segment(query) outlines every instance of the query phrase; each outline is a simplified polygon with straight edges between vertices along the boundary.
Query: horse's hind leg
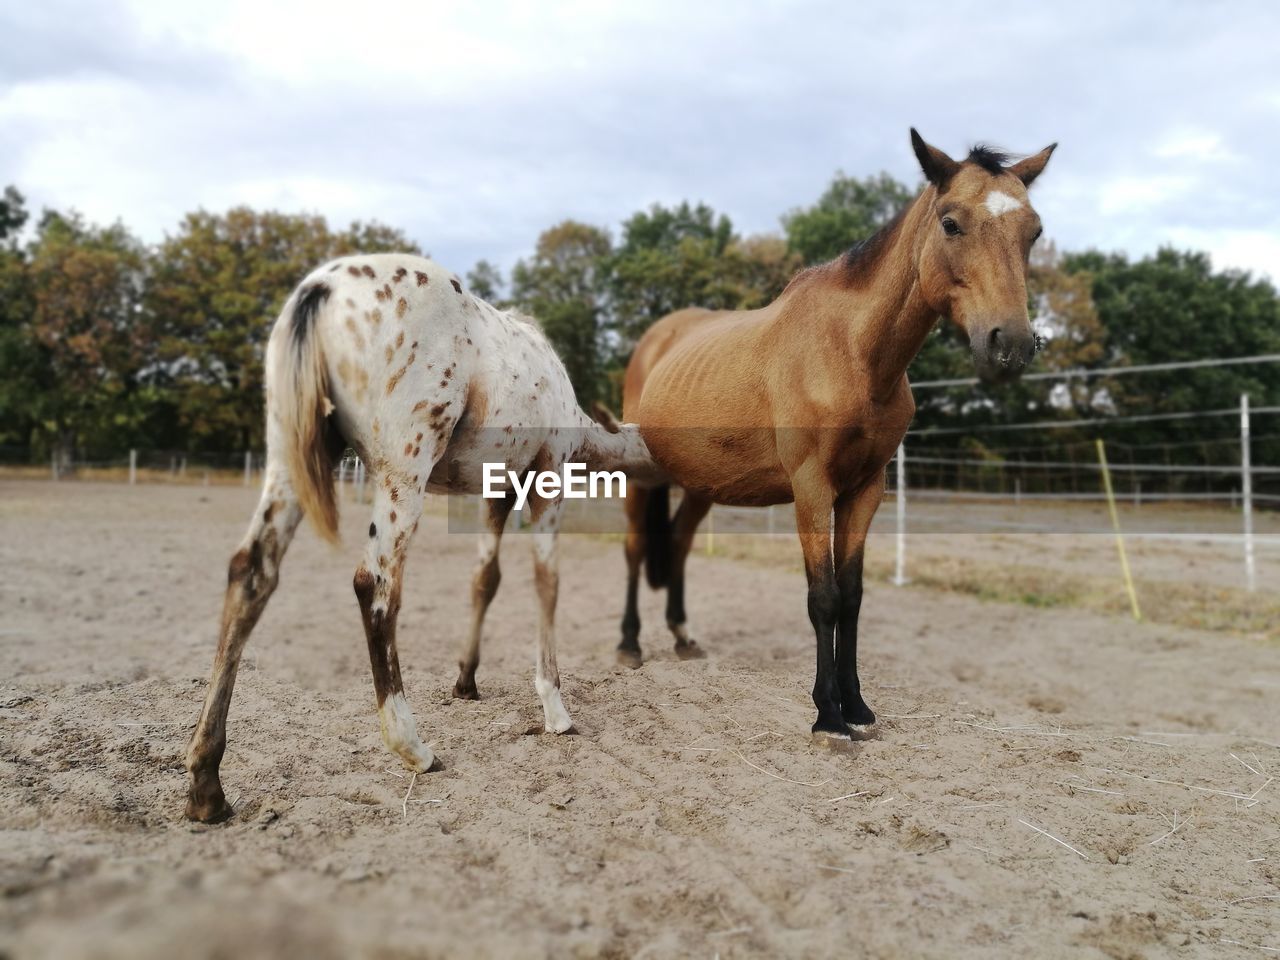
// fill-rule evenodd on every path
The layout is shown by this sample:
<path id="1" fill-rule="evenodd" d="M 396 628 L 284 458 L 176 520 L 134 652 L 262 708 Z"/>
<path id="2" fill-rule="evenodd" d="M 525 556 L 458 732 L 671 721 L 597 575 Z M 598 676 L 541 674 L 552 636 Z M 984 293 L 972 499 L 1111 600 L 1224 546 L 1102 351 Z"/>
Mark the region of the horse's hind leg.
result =
<path id="1" fill-rule="evenodd" d="M 282 467 L 269 462 L 262 495 L 245 538 L 230 562 L 218 645 L 211 678 L 203 709 L 187 750 L 186 767 L 191 776 L 186 812 L 186 817 L 209 823 L 231 815 L 219 780 L 219 766 L 226 744 L 225 724 L 240 659 L 245 643 L 277 584 L 279 566 L 302 515 Z"/>
<path id="2" fill-rule="evenodd" d="M 640 578 L 646 551 L 645 520 L 649 490 L 634 484 L 630 484 L 624 502 L 624 507 L 628 527 L 624 546 L 627 568 L 626 607 L 621 625 L 622 638 L 617 651 L 618 662 L 625 667 L 638 668 L 642 663 L 642 656 L 639 640 L 641 625 L 638 609 L 638 594 Z"/>
<path id="3" fill-rule="evenodd" d="M 422 511 L 423 495 L 419 488 L 388 474 L 377 482 L 366 552 L 354 576 L 353 583 L 364 623 L 384 744 L 413 772 L 427 772 L 434 760 L 432 752 L 419 738 L 415 718 L 405 698 L 396 645 L 396 627 L 401 598 L 402 575 L 408 545 Z"/>
<path id="4" fill-rule="evenodd" d="M 675 638 L 675 651 L 680 659 L 695 659 L 704 657 L 705 653 L 690 636 L 684 603 L 685 565 L 693 543 L 697 528 L 711 508 L 712 502 L 708 499 L 686 492 L 673 520 L 671 569 L 668 587 L 666 614 L 668 626 Z"/>
<path id="5" fill-rule="evenodd" d="M 503 531 L 514 501 L 509 497 L 482 500 L 484 529 L 479 535 L 479 562 L 472 579 L 472 618 L 470 630 L 459 664 L 459 674 L 453 692 L 454 698 L 470 700 L 479 699 L 474 677 L 479 661 L 483 624 L 487 609 L 498 589 L 501 578 L 499 552 Z"/>
<path id="6" fill-rule="evenodd" d="M 544 712 L 544 730 L 553 733 L 565 733 L 572 729 L 573 723 L 563 704 L 556 656 L 555 615 L 558 596 L 558 538 L 563 508 L 563 500 L 534 502 L 533 538 L 535 582 L 540 603 L 535 688 L 541 701 Z"/>

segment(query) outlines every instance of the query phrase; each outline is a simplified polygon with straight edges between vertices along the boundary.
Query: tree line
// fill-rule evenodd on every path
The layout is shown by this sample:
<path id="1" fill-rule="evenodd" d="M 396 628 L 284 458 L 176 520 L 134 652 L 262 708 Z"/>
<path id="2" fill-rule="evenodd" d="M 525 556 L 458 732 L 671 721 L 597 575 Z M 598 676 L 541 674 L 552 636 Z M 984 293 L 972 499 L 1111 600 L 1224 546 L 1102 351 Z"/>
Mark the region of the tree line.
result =
<path id="1" fill-rule="evenodd" d="M 45 210 L 34 220 L 20 191 L 9 186 L 0 200 L 0 442 L 13 459 L 45 460 L 54 452 L 83 459 L 114 457 L 131 447 L 216 455 L 262 448 L 263 349 L 273 321 L 298 280 L 323 260 L 353 252 L 420 251 L 401 230 L 375 222 L 334 229 L 322 217 L 237 208 L 222 213 L 190 212 L 160 244 L 145 245 L 121 223 L 97 226 L 74 212 Z M 619 407 L 622 372 L 638 337 L 660 316 L 686 305 L 739 310 L 768 304 L 802 267 L 829 260 L 886 224 L 917 192 L 886 174 L 861 178 L 838 173 L 816 201 L 783 214 L 778 232 L 742 237 L 728 216 L 702 204 L 655 205 L 630 216 L 617 229 L 569 220 L 547 228 L 506 277 L 488 261 L 477 263 L 465 276 L 472 292 L 499 305 L 516 307 L 537 319 L 564 361 L 581 402 Z M 1063 252 L 1046 242 L 1033 251 L 1029 280 L 1030 309 L 1049 342 L 1034 367 L 1054 371 L 1280 352 L 1280 300 L 1272 284 L 1238 271 L 1214 271 L 1206 253 L 1168 249 L 1135 261 L 1123 254 Z M 1233 407 L 1247 391 L 1256 405 L 1280 403 L 1280 364 L 1266 364 L 1124 377 L 919 390 L 916 428 L 948 431 L 919 441 L 925 447 L 977 457 L 1044 457 L 1097 436 L 1095 427 L 1003 433 L 990 427 L 1028 421 L 1105 420 L 1119 415 L 1172 413 Z M 1131 458 L 1179 463 L 1231 460 L 1234 420 L 1208 419 L 1116 423 L 1104 430 L 1108 441 L 1143 453 Z M 973 372 L 964 338 L 948 324 L 939 324 L 909 371 L 914 381 L 970 377 Z M 1256 424 L 1255 459 L 1280 462 L 1280 423 Z"/>

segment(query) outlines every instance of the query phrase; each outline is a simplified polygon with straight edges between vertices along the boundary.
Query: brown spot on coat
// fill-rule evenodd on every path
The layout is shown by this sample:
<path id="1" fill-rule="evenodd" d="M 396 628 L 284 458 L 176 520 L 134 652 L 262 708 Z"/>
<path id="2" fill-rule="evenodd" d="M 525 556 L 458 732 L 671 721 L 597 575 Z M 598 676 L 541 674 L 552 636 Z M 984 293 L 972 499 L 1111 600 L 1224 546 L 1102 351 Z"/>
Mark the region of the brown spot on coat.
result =
<path id="1" fill-rule="evenodd" d="M 404 279 L 407 274 L 406 268 L 400 265 L 393 274 L 393 281 L 397 283 Z"/>
<path id="2" fill-rule="evenodd" d="M 429 278 L 426 273 L 419 271 L 415 271 L 416 282 L 419 287 L 427 285 L 429 282 Z"/>
<path id="3" fill-rule="evenodd" d="M 368 265 L 364 265 L 361 269 L 361 273 L 365 276 L 369 278 L 375 278 L 376 275 L 373 269 Z"/>
<path id="4" fill-rule="evenodd" d="M 387 299 L 386 295 L 382 289 L 375 290 L 375 296 L 378 302 L 382 302 Z"/>
<path id="5" fill-rule="evenodd" d="M 407 311 L 408 307 L 406 299 L 403 296 L 397 299 L 396 308 L 396 314 L 398 318 L 403 318 Z"/>
<path id="6" fill-rule="evenodd" d="M 363 350 L 365 346 L 365 341 L 357 326 L 353 316 L 348 316 L 345 320 L 345 325 L 355 341 L 358 348 Z"/>
<path id="7" fill-rule="evenodd" d="M 413 408 L 411 412 L 416 413 L 424 409 L 430 405 L 430 400 L 424 400 L 417 403 Z"/>
<path id="8" fill-rule="evenodd" d="M 350 275 L 357 277 L 360 276 L 361 272 L 360 269 L 354 266 L 348 266 L 347 271 Z"/>
<path id="9" fill-rule="evenodd" d="M 411 355 L 407 362 L 392 375 L 387 382 L 386 393 L 388 396 L 392 393 L 407 370 L 409 365 L 413 362 L 413 355 Z"/>
<path id="10" fill-rule="evenodd" d="M 389 515 L 390 520 L 394 525 L 395 521 L 396 523 L 397 515 L 396 511 L 392 510 Z"/>
<path id="11" fill-rule="evenodd" d="M 450 281 L 456 292 L 460 294 L 462 293 L 462 288 L 460 283 L 457 278 L 451 278 Z"/>
<path id="12" fill-rule="evenodd" d="M 400 331 L 397 336 L 395 343 L 395 349 L 397 350 L 403 345 L 404 341 L 404 332 Z"/>

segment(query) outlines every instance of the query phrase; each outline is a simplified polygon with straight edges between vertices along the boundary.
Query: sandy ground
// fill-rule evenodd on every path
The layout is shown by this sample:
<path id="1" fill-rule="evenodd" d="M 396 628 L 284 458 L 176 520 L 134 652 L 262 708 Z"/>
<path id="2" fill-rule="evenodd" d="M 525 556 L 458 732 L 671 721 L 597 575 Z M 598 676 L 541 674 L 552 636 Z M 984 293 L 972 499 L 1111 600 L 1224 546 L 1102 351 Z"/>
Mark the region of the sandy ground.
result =
<path id="1" fill-rule="evenodd" d="M 617 544 L 567 536 L 562 559 L 560 662 L 577 736 L 545 736 L 531 680 L 535 602 L 527 542 L 510 535 L 475 704 L 450 699 L 457 645 L 465 630 L 474 537 L 445 534 L 442 516 L 423 523 L 409 568 L 399 637 L 408 696 L 446 768 L 408 786 L 379 741 L 366 653 L 350 581 L 367 516 L 354 506 L 344 511 L 345 548 L 333 552 L 304 530 L 286 559 L 281 585 L 250 644 L 232 708 L 223 781 L 237 816 L 216 828 L 183 821 L 183 752 L 209 673 L 226 566 L 255 498 L 245 489 L 0 481 L 0 955 L 11 957 L 493 956 L 1252 957 L 1280 952 L 1279 651 L 1252 640 L 872 583 L 863 609 L 863 690 L 882 717 L 878 737 L 843 755 L 810 744 L 812 651 L 801 578 L 794 573 L 697 555 L 691 562 L 691 616 L 710 659 L 683 663 L 672 657 L 657 594 L 644 598 L 646 667 L 632 673 L 613 666 L 623 567 Z"/>

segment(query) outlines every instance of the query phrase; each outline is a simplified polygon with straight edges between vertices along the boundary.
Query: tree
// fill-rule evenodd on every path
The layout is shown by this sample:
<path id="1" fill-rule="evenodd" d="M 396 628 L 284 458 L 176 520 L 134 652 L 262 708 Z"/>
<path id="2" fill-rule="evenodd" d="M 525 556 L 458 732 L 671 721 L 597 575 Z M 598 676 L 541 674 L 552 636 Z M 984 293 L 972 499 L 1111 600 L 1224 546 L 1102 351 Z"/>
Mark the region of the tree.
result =
<path id="1" fill-rule="evenodd" d="M 690 305 L 721 310 L 738 306 L 741 291 L 725 269 L 724 256 L 735 239 L 730 220 L 704 204 L 693 206 L 684 202 L 671 209 L 655 204 L 649 210 L 635 214 L 623 224 L 622 241 L 611 263 L 611 286 L 614 308 L 613 329 L 617 339 L 615 349 L 618 360 L 628 357 L 635 342 L 651 324 L 668 313 Z"/>
<path id="2" fill-rule="evenodd" d="M 263 356 L 270 329 L 290 292 L 307 273 L 329 258 L 352 252 L 417 251 L 401 232 L 382 225 L 357 223 L 335 235 L 320 216 L 257 212 L 241 206 L 219 215 L 201 211 L 187 215 L 176 234 L 166 238 L 156 252 L 154 275 L 146 301 L 157 355 L 149 378 L 171 396 L 186 447 L 193 449 L 243 450 L 263 445 Z"/>
<path id="3" fill-rule="evenodd" d="M 10 185 L 0 199 L 0 445 L 26 446 L 30 443 L 37 424 L 40 396 L 37 374 L 41 359 L 30 329 L 30 320 L 33 309 L 25 252 L 20 245 L 20 234 L 28 219 L 24 197 Z"/>
<path id="4" fill-rule="evenodd" d="M 1135 263 L 1123 255 L 1091 252 L 1066 256 L 1064 269 L 1088 282 L 1105 333 L 1104 362 L 1112 366 L 1280 353 L 1280 300 L 1272 284 L 1239 271 L 1214 272 L 1207 254 L 1165 248 Z M 1280 364 L 1256 364 L 1195 369 L 1117 378 L 1111 386 L 1116 411 L 1123 413 L 1189 412 L 1236 407 L 1241 394 L 1250 393 L 1256 406 L 1280 401 Z M 1176 445 L 1185 452 L 1189 440 L 1222 438 L 1228 422 L 1217 417 L 1132 424 L 1123 433 L 1126 443 Z M 1280 444 L 1264 439 L 1254 451 L 1260 463 L 1280 456 Z"/>
<path id="5" fill-rule="evenodd" d="M 89 225 L 78 215 L 45 211 L 29 249 L 27 270 L 32 309 L 28 328 L 40 361 L 34 374 L 41 388 L 38 413 L 44 433 L 53 437 L 62 458 L 69 458 L 76 443 L 99 449 L 111 445 L 110 437 L 120 429 L 129 429 L 132 402 L 145 352 L 139 313 L 145 278 L 146 257 L 144 248 L 120 223 L 104 228 Z"/>
<path id="6" fill-rule="evenodd" d="M 486 301 L 496 305 L 500 305 L 502 292 L 505 286 L 504 278 L 499 268 L 486 259 L 480 259 L 466 277 L 468 286 L 474 295 Z"/>
<path id="7" fill-rule="evenodd" d="M 607 302 L 607 272 L 612 246 L 608 233 L 600 228 L 574 221 L 565 221 L 540 234 L 533 257 L 517 262 L 512 274 L 512 296 L 516 304 L 534 316 L 563 361 L 580 404 L 585 406 L 602 395 L 604 385 L 601 378 L 603 324 Z"/>
<path id="8" fill-rule="evenodd" d="M 782 218 L 789 248 L 800 255 L 806 265 L 828 261 L 876 232 L 908 205 L 917 193 L 883 172 L 876 177 L 855 178 L 838 171 L 832 182 L 812 206 L 791 211 Z"/>

